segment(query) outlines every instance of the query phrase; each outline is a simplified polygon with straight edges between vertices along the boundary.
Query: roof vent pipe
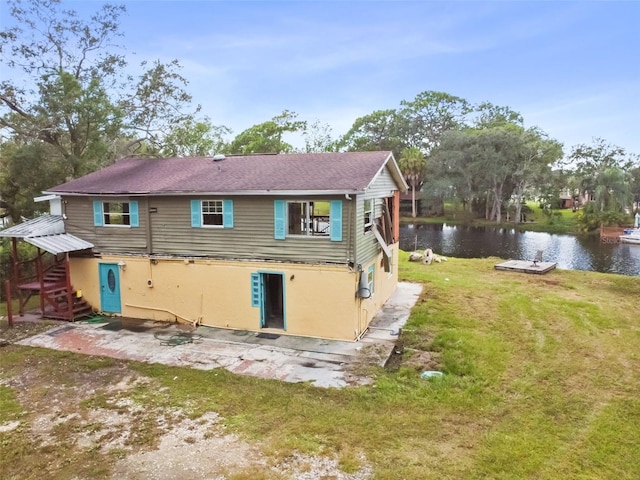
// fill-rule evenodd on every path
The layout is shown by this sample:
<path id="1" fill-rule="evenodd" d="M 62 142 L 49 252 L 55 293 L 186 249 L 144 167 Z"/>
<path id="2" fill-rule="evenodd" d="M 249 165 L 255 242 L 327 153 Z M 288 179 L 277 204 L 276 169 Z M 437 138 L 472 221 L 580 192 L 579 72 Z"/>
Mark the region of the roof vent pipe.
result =
<path id="1" fill-rule="evenodd" d="M 225 155 L 221 154 L 217 154 L 213 156 L 213 161 L 216 162 L 224 160 L 226 158 Z"/>

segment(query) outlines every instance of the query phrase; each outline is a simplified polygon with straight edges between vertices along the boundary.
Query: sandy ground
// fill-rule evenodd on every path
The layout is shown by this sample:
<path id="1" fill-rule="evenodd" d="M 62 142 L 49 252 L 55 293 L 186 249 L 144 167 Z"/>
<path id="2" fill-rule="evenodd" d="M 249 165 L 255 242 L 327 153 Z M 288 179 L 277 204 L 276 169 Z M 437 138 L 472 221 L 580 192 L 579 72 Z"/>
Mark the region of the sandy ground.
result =
<path id="1" fill-rule="evenodd" d="M 51 446 L 68 445 L 75 452 L 89 452 L 93 455 L 104 455 L 107 460 L 117 458 L 113 467 L 111 479 L 180 479 L 184 480 L 242 478 L 259 478 L 360 480 L 371 478 L 372 472 L 363 458 L 361 469 L 354 473 L 346 473 L 341 470 L 335 457 L 302 455 L 295 452 L 284 458 L 267 456 L 259 443 L 250 443 L 228 432 L 221 417 L 215 412 L 208 412 L 195 419 L 189 418 L 183 410 L 174 408 L 148 409 L 133 401 L 130 394 L 141 384 L 153 384 L 153 380 L 128 369 L 125 362 L 117 362 L 114 366 L 91 372 L 74 374 L 73 382 L 55 382 L 42 377 L 42 368 L 26 367 L 19 376 L 1 379 L 0 383 L 18 392 L 18 399 L 28 413 L 25 419 L 0 425 L 0 433 L 25 428 L 35 447 L 47 452 Z M 41 478 L 53 477 L 60 467 L 58 458 L 53 456 Z M 142 438 L 150 428 L 156 435 L 156 441 L 149 444 Z M 96 395 L 104 400 L 102 404 L 95 404 Z"/>
<path id="2" fill-rule="evenodd" d="M 287 456 L 267 454 L 269 447 L 240 438 L 227 430 L 224 419 L 212 410 L 195 419 L 180 408 L 148 408 L 132 400 L 137 387 L 142 384 L 154 390 L 153 380 L 128 368 L 126 360 L 148 361 L 145 359 L 88 351 L 83 353 L 111 356 L 116 359 L 114 365 L 91 372 L 75 371 L 71 359 L 68 366 L 70 381 L 63 382 L 47 377 L 40 365 L 26 365 L 17 376 L 5 376 L 0 362 L 0 383 L 14 390 L 26 413 L 22 420 L 0 424 L 0 434 L 18 429 L 27 433 L 35 447 L 51 457 L 41 478 L 53 477 L 63 468 L 64 457 L 58 454 L 61 445 L 67 445 L 75 455 L 103 455 L 105 465 L 113 464 L 111 479 L 178 479 L 182 480 L 244 478 L 314 480 L 363 480 L 372 478 L 373 472 L 365 457 L 359 460 L 360 470 L 349 473 L 342 471 L 335 455 L 304 455 L 293 451 Z M 357 378 L 358 362 L 376 362 L 380 360 L 377 348 L 394 338 L 420 293 L 420 287 L 407 284 L 396 299 L 390 301 L 375 327 L 371 329 L 368 341 L 355 357 L 354 365 L 334 368 L 335 362 L 327 362 L 325 378 L 335 379 L 336 371 L 351 378 L 349 382 L 340 380 L 339 385 L 366 383 L 366 379 Z M 38 322 L 16 322 L 15 328 L 0 331 L 0 357 L 3 346 L 18 343 L 29 345 L 32 339 L 43 338 L 51 344 L 52 339 L 75 331 L 77 327 Z M 242 355 L 268 352 L 264 358 L 252 359 L 253 364 L 267 364 L 266 371 L 281 371 L 283 364 L 270 369 L 267 361 L 282 357 L 277 347 L 266 350 L 262 346 L 244 345 Z M 300 377 L 301 365 L 322 373 L 321 360 L 328 354 L 316 351 L 313 363 L 302 352 L 287 356 Z M 219 354 L 210 367 L 234 370 L 219 360 L 225 356 Z M 139 347 L 143 337 L 134 334 L 130 339 Z M 287 381 L 310 381 L 305 376 Z M 172 364 L 164 354 L 160 363 Z M 59 348 L 78 352 L 78 346 L 74 344 L 72 348 Z M 244 368 L 243 374 L 257 374 Z M 227 342 L 222 347 L 229 349 L 231 344 Z M 235 349 L 229 357 L 236 359 Z M 162 395 L 162 389 L 158 384 L 157 392 Z"/>

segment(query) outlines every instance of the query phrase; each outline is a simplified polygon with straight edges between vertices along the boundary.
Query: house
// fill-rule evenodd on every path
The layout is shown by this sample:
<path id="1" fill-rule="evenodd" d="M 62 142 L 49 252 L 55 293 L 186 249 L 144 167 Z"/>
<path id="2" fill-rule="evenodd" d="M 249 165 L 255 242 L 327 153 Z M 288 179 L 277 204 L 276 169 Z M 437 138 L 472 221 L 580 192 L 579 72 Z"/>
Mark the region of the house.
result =
<path id="1" fill-rule="evenodd" d="M 57 226 L 41 235 L 36 225 L 16 233 L 6 229 L 0 235 L 22 238 L 41 249 L 66 256 L 68 305 L 63 308 L 72 320 L 73 302 L 80 298 L 104 314 L 134 318 L 179 321 L 225 328 L 356 341 L 396 287 L 399 232 L 399 197 L 408 188 L 391 152 L 291 154 L 150 159 L 129 158 L 85 176 L 47 190 L 41 199 L 49 199 L 53 210 L 47 221 Z M 44 269 L 39 275 L 40 292 L 45 289 Z"/>

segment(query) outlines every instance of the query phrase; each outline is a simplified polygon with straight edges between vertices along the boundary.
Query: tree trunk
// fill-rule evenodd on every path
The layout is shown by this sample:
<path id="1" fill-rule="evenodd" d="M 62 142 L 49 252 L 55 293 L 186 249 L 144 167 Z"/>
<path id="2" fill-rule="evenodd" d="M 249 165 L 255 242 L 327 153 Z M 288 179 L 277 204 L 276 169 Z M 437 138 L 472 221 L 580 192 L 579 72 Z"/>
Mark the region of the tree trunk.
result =
<path id="1" fill-rule="evenodd" d="M 493 196 L 494 194 L 492 211 L 491 216 L 492 220 L 495 216 L 496 223 L 500 223 L 501 219 L 502 192 L 503 184 L 494 183 L 494 187 Z"/>
<path id="2" fill-rule="evenodd" d="M 514 193 L 516 202 L 515 207 L 515 218 L 514 222 L 517 224 L 521 223 L 521 213 L 522 205 L 521 207 L 522 199 L 523 195 L 526 188 L 526 182 L 522 182 L 517 185 Z"/>
<path id="3" fill-rule="evenodd" d="M 491 193 L 489 191 L 486 193 L 485 210 L 485 220 L 489 220 L 490 218 L 489 208 L 490 198 Z"/>
<path id="4" fill-rule="evenodd" d="M 416 218 L 416 202 L 415 193 L 416 183 L 415 179 L 413 180 L 412 181 L 412 189 L 411 187 L 412 195 L 412 217 L 415 218 Z"/>

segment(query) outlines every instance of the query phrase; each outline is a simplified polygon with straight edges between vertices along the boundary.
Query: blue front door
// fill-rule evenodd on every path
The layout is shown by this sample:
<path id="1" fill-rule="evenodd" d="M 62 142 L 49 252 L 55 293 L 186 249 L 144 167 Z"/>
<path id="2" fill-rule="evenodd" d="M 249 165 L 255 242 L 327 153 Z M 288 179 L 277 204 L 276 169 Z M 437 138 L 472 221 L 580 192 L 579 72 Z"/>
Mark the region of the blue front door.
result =
<path id="1" fill-rule="evenodd" d="M 121 313 L 121 303 L 118 264 L 113 264 L 101 263 L 99 266 L 100 288 L 101 312 L 116 313 Z"/>

